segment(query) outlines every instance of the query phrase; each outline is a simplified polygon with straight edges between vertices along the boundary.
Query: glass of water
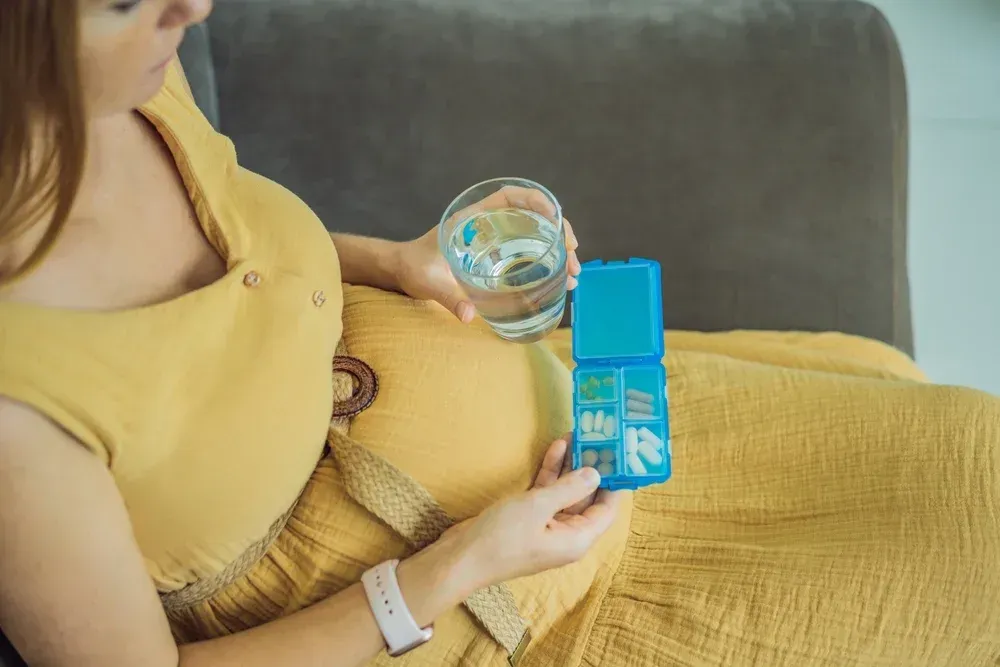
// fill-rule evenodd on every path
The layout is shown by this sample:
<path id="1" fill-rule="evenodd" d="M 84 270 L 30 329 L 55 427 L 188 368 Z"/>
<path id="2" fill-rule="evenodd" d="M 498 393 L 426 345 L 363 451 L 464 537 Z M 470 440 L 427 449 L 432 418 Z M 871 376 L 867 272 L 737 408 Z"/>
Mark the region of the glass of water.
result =
<path id="1" fill-rule="evenodd" d="M 540 184 L 522 178 L 499 178 L 482 182 L 469 188 L 453 200 L 442 216 L 438 231 L 439 246 L 457 280 L 482 317 L 500 337 L 514 342 L 525 343 L 540 340 L 559 326 L 564 311 L 567 282 L 567 252 L 560 204 L 552 193 Z"/>

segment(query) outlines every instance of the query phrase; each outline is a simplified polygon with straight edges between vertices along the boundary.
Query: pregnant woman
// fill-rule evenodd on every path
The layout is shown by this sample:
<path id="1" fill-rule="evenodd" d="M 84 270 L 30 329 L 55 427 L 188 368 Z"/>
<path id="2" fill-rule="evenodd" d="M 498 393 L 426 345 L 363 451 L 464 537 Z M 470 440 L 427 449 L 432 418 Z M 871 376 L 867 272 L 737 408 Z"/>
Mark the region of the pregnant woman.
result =
<path id="1" fill-rule="evenodd" d="M 975 391 L 929 385 L 906 357 L 878 343 L 834 334 L 667 334 L 675 478 L 633 494 L 596 493 L 595 471 L 569 472 L 564 465 L 570 417 L 569 345 L 561 333 L 538 345 L 505 344 L 477 320 L 435 251 L 433 235 L 403 244 L 333 235 L 294 194 L 238 166 L 233 146 L 199 114 L 173 55 L 186 27 L 207 17 L 209 0 L 3 0 L 0 13 L 0 625 L 29 664 L 61 667 L 354 666 L 370 663 L 433 666 L 720 665 L 994 665 L 1000 649 L 1000 401 Z M 530 192 L 500 192 L 516 207 Z"/>

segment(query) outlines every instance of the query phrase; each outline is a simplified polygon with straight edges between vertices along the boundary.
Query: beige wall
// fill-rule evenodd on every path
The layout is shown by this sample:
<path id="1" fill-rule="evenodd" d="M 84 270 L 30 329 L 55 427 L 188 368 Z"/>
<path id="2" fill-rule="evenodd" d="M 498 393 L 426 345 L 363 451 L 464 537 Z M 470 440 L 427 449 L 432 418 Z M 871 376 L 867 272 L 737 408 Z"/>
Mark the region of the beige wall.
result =
<path id="1" fill-rule="evenodd" d="M 908 75 L 911 121 L 910 187 L 910 261 L 917 360 L 935 381 L 974 386 L 1000 395 L 1000 0 L 870 0 L 886 14 L 900 41 Z"/>

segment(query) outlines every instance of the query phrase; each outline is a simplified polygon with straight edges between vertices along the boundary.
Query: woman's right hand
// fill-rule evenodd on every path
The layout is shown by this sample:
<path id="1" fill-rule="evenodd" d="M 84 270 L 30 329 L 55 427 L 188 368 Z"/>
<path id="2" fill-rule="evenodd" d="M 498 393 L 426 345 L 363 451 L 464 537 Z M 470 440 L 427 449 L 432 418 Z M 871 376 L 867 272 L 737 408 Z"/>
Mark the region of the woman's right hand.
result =
<path id="1" fill-rule="evenodd" d="M 555 441 L 548 449 L 532 489 L 494 504 L 478 516 L 463 522 L 445 532 L 438 544 L 454 547 L 461 555 L 472 590 L 566 565 L 582 558 L 615 520 L 622 493 L 596 489 L 601 478 L 595 469 L 587 467 L 574 471 L 568 469 L 568 438 Z"/>

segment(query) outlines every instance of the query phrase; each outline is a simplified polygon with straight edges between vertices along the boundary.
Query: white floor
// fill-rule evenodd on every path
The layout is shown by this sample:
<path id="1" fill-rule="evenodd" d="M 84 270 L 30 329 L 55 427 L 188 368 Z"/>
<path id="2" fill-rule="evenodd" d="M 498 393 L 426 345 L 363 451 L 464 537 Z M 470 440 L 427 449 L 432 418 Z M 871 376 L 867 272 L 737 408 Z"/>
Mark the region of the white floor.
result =
<path id="1" fill-rule="evenodd" d="M 910 272 L 913 300 L 917 361 L 936 382 L 976 387 L 1000 395 L 1000 158 L 1000 0 L 869 0 L 886 14 L 900 42 L 907 71 L 911 120 L 909 221 L 910 225 Z"/>

